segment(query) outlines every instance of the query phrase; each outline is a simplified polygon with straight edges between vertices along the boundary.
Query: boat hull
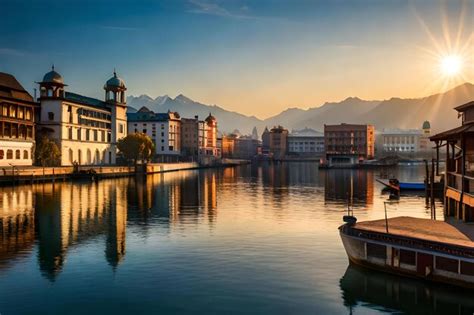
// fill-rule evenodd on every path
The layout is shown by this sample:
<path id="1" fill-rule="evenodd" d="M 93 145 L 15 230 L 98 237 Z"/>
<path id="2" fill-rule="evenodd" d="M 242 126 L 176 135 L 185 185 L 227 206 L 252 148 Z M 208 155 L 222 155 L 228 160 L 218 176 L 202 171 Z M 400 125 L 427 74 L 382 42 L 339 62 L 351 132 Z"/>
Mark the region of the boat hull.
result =
<path id="1" fill-rule="evenodd" d="M 378 242 L 349 235 L 343 231 L 351 228 L 344 224 L 340 229 L 340 236 L 348 257 L 350 264 L 381 271 L 397 275 L 453 285 L 471 288 L 474 288 L 474 275 L 468 275 L 460 273 L 462 262 L 474 263 L 472 259 L 410 248 L 396 246 L 389 243 Z M 442 270 L 437 265 L 439 258 L 448 259 L 458 262 L 458 268 L 457 272 Z M 408 252 L 414 252 L 414 263 L 407 263 L 400 260 L 400 251 Z M 372 253 L 370 253 L 372 247 L 378 248 L 379 254 L 372 249 Z M 382 252 L 383 247 L 385 250 L 385 256 Z"/>

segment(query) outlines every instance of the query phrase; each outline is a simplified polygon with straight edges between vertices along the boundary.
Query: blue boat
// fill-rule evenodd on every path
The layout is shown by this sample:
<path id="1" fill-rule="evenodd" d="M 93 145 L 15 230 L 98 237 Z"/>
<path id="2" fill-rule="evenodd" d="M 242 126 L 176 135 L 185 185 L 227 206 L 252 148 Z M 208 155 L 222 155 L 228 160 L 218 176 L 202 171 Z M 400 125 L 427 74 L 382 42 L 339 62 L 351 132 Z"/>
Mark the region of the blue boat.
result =
<path id="1" fill-rule="evenodd" d="M 424 183 L 408 182 L 400 182 L 399 185 L 400 190 L 425 190 L 425 185 Z"/>
<path id="2" fill-rule="evenodd" d="M 379 182 L 384 185 L 389 189 L 391 189 L 397 191 L 410 191 L 408 190 L 414 191 L 425 190 L 425 184 L 422 182 L 400 182 L 396 179 L 385 180 L 379 179 L 375 179 Z"/>

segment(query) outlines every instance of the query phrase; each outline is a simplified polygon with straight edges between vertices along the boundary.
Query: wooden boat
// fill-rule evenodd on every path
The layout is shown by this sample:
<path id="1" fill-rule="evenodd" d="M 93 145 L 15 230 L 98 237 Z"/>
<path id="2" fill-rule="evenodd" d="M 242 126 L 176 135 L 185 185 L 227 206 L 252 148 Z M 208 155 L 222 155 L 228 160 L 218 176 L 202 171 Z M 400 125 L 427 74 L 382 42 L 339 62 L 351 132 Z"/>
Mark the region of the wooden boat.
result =
<path id="1" fill-rule="evenodd" d="M 353 219 L 349 220 L 345 218 L 346 224 L 339 227 L 341 238 L 351 264 L 353 264 L 394 274 L 474 288 L 474 231 L 470 228 L 470 232 L 462 231 L 447 222 L 407 217 L 398 217 L 389 219 L 362 222 L 358 223 Z"/>
<path id="2" fill-rule="evenodd" d="M 381 179 L 376 179 L 379 183 L 383 184 L 386 188 L 399 191 L 402 190 L 408 191 L 409 190 L 414 191 L 425 190 L 425 185 L 424 183 L 416 182 L 400 182 L 396 179 L 391 179 L 387 180 Z"/>

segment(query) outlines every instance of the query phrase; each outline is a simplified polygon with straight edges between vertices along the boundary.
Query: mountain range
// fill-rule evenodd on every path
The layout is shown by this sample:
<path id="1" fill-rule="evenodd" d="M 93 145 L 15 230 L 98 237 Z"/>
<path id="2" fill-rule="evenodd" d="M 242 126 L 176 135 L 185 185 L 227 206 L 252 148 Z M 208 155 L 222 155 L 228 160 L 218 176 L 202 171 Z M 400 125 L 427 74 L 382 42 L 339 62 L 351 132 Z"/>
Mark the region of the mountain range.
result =
<path id="1" fill-rule="evenodd" d="M 355 97 L 350 97 L 338 102 L 327 102 L 320 106 L 307 109 L 290 108 L 272 117 L 263 120 L 253 116 L 247 116 L 233 111 L 229 111 L 217 105 L 208 105 L 193 100 L 181 94 L 172 99 L 168 95 L 160 96 L 154 99 L 146 95 L 128 97 L 127 100 L 130 113 L 144 106 L 155 112 L 177 111 L 183 117 L 193 117 L 197 114 L 202 120 L 210 113 L 216 117 L 218 121 L 219 130 L 225 133 L 232 132 L 237 129 L 243 134 L 250 134 L 254 126 L 261 133 L 265 127 L 272 127 L 276 125 L 282 125 L 290 130 L 294 129 L 311 128 L 322 131 L 325 124 L 354 123 L 366 123 L 373 124 L 378 131 L 387 128 L 421 128 L 422 123 L 426 120 L 430 121 L 433 132 L 438 132 L 458 126 L 460 122 L 453 108 L 464 103 L 474 100 L 474 85 L 470 83 L 465 83 L 445 92 L 420 98 L 404 99 L 395 97 L 387 100 L 365 100 Z"/>

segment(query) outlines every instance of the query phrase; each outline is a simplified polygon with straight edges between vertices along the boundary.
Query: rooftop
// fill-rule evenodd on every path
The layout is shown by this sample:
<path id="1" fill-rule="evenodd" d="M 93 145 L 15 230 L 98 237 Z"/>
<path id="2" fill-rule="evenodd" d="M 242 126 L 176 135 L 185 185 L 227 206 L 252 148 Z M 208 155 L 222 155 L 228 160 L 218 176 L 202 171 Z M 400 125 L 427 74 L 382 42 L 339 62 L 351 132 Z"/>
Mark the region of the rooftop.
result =
<path id="1" fill-rule="evenodd" d="M 12 74 L 4 73 L 0 72 L 0 97 L 5 97 L 17 99 L 30 102 L 34 101 L 32 97 L 23 87 Z"/>
<path id="2" fill-rule="evenodd" d="M 75 93 L 69 92 L 65 92 L 65 100 L 97 108 L 110 111 L 110 105 L 105 102 L 98 99 L 80 95 Z"/>
<path id="3" fill-rule="evenodd" d="M 127 113 L 127 119 L 130 121 L 166 121 L 174 119 L 180 119 L 179 113 L 175 112 L 159 113 L 155 113 L 147 108 L 146 107 L 142 107 L 137 112 L 133 113 Z"/>
<path id="4" fill-rule="evenodd" d="M 467 224 L 459 223 L 459 224 L 433 220 L 409 217 L 397 217 L 388 219 L 389 234 L 404 237 L 414 238 L 429 241 L 449 244 L 452 245 L 468 247 L 474 247 L 474 226 L 468 226 Z M 371 232 L 386 233 L 386 223 L 384 219 L 371 221 L 359 222 L 354 225 L 354 228 Z"/>

